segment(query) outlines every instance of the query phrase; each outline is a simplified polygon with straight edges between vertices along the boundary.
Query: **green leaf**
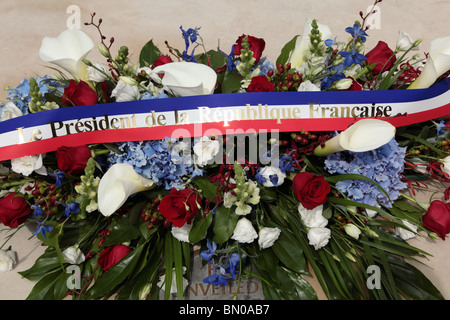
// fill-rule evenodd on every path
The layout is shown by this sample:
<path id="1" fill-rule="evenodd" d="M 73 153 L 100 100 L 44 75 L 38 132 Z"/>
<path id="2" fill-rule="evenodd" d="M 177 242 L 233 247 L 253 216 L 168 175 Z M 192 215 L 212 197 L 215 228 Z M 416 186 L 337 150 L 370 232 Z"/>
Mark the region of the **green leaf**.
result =
<path id="1" fill-rule="evenodd" d="M 243 77 L 235 70 L 231 71 L 233 72 L 226 72 L 222 83 L 222 92 L 225 93 L 231 93 L 235 92 L 240 88 Z"/>
<path id="2" fill-rule="evenodd" d="M 201 218 L 203 217 L 201 215 L 197 215 L 193 222 L 193 226 L 189 234 L 189 242 L 194 243 L 201 241 L 204 237 L 208 229 L 212 222 L 213 218 L 213 213 L 208 213 L 205 218 Z"/>
<path id="3" fill-rule="evenodd" d="M 125 280 L 132 273 L 140 258 L 143 251 L 147 246 L 145 245 L 140 245 L 135 249 L 130 252 L 115 265 L 110 269 L 102 274 L 94 283 L 94 284 L 86 293 L 86 299 L 97 299 L 102 297 L 108 293 Z"/>
<path id="4" fill-rule="evenodd" d="M 171 237 L 172 237 L 170 232 L 167 232 L 165 236 L 164 244 L 165 266 L 165 276 L 164 285 L 165 283 L 164 292 L 164 300 L 168 300 L 170 296 L 171 292 L 171 288 L 173 271 L 173 247 Z"/>
<path id="5" fill-rule="evenodd" d="M 284 45 L 284 46 L 281 51 L 281 52 L 276 61 L 276 65 L 281 64 L 285 64 L 288 60 L 290 56 L 292 51 L 294 50 L 297 39 L 299 36 L 300 35 L 296 35 L 296 36 Z"/>
<path id="6" fill-rule="evenodd" d="M 309 274 L 307 269 L 306 262 L 303 252 L 300 246 L 294 238 L 294 237 L 283 230 L 279 237 L 272 247 L 275 253 L 282 262 L 290 269 L 296 272 L 305 274 Z"/>
<path id="7" fill-rule="evenodd" d="M 183 300 L 184 293 L 183 286 L 183 266 L 182 261 L 183 257 L 181 245 L 180 241 L 174 237 L 172 237 L 173 243 L 173 254 L 175 273 L 176 279 L 177 295 L 177 299 L 179 300 Z"/>
<path id="8" fill-rule="evenodd" d="M 218 69 L 222 67 L 226 64 L 226 58 L 223 54 L 218 51 L 214 50 L 209 50 L 206 54 L 202 53 L 198 55 L 196 55 L 196 59 L 198 63 L 201 63 L 209 66 L 214 70 Z M 209 62 L 208 60 L 209 57 Z"/>
<path id="9" fill-rule="evenodd" d="M 228 240 L 232 235 L 239 219 L 239 216 L 235 212 L 233 208 L 227 208 L 221 205 L 217 210 L 215 216 L 213 229 L 215 236 L 215 243 L 222 244 Z"/>
<path id="10" fill-rule="evenodd" d="M 199 188 L 200 188 L 202 192 L 201 192 L 204 197 L 209 200 L 211 200 L 215 197 L 217 188 L 219 186 L 215 183 L 211 183 L 206 177 L 197 177 L 193 179 L 193 183 Z"/>
<path id="11" fill-rule="evenodd" d="M 288 276 L 289 281 L 283 284 L 290 286 L 296 295 L 299 300 L 317 300 L 317 295 L 310 283 L 305 280 L 301 275 L 285 268 L 282 268 L 283 272 Z M 281 272 L 277 274 L 282 274 Z"/>
<path id="12" fill-rule="evenodd" d="M 35 285 L 26 299 L 29 300 L 46 300 L 44 299 L 54 300 L 53 297 L 54 293 L 53 291 L 55 283 L 61 275 L 62 271 L 56 271 L 51 273 L 47 274 L 38 281 Z"/>
<path id="13" fill-rule="evenodd" d="M 161 55 L 161 51 L 155 46 L 152 40 L 148 41 L 141 50 L 139 58 L 139 62 L 141 67 L 148 66 L 152 65 Z"/>
<path id="14" fill-rule="evenodd" d="M 139 223 L 139 215 L 141 210 L 145 203 L 141 202 L 134 205 L 131 210 L 124 215 L 118 218 L 113 225 L 111 229 L 111 232 L 106 239 L 103 246 L 109 246 L 126 242 L 133 240 L 140 236 L 141 234 L 138 223 Z"/>
<path id="15" fill-rule="evenodd" d="M 28 269 L 18 273 L 25 278 L 32 281 L 37 281 L 41 279 L 46 275 L 55 271 L 60 268 L 60 264 L 58 256 L 55 249 L 50 247 L 37 259 L 32 267 Z"/>

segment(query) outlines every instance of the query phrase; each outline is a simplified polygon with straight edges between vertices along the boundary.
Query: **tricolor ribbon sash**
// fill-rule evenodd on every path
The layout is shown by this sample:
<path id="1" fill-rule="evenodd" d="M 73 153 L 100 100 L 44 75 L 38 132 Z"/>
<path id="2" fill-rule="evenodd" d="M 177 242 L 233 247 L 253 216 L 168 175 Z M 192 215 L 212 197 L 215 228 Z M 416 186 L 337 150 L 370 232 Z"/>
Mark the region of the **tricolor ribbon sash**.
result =
<path id="1" fill-rule="evenodd" d="M 427 89 L 406 90 L 366 91 L 286 92 L 221 94 L 135 101 L 63 108 L 31 114 L 0 122 L 0 161 L 30 155 L 45 153 L 57 150 L 61 146 L 76 146 L 86 144 L 163 139 L 167 137 L 192 137 L 206 135 L 222 135 L 255 132 L 296 132 L 304 129 L 310 131 L 339 131 L 344 130 L 358 119 L 376 117 L 388 121 L 396 127 L 414 124 L 450 115 L 450 80 L 448 78 Z"/>

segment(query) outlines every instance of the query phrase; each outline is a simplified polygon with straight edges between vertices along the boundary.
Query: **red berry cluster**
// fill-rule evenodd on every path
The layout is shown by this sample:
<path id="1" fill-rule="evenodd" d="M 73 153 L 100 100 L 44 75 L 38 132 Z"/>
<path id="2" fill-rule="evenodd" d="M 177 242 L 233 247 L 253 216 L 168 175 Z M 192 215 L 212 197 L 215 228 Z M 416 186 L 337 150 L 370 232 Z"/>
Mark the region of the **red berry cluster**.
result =
<path id="1" fill-rule="evenodd" d="M 160 200 L 159 198 L 155 198 L 152 202 L 146 204 L 141 210 L 140 214 L 140 218 L 145 222 L 149 222 L 147 229 L 151 229 L 155 226 L 162 224 L 165 228 L 167 228 L 171 226 L 171 224 L 170 220 L 164 218 L 159 211 L 159 206 Z"/>
<path id="2" fill-rule="evenodd" d="M 290 62 L 285 64 L 278 64 L 275 72 L 273 69 L 268 71 L 267 75 L 275 85 L 274 91 L 297 91 L 299 86 L 302 81 L 302 74 L 292 69 Z"/>
<path id="3" fill-rule="evenodd" d="M 52 215 L 57 213 L 58 209 L 58 203 L 65 203 L 69 199 L 63 196 L 60 191 L 55 184 L 39 183 L 36 182 L 33 186 L 29 186 L 24 189 L 27 191 L 31 191 L 31 195 L 35 198 L 35 204 L 40 206 L 42 209 L 44 214 L 48 216 Z"/>

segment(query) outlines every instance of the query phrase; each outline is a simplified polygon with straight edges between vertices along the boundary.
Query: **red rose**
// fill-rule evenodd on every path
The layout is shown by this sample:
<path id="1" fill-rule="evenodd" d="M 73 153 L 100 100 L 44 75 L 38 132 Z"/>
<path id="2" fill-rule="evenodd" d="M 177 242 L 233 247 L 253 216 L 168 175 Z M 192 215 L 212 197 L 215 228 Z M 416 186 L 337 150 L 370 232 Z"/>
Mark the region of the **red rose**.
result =
<path id="1" fill-rule="evenodd" d="M 33 211 L 28 204 L 22 196 L 17 196 L 16 197 L 17 193 L 11 193 L 5 197 L 0 199 L 0 221 L 6 226 L 12 228 L 16 228 L 27 220 L 29 215 Z"/>
<path id="2" fill-rule="evenodd" d="M 77 174 L 83 172 L 86 166 L 87 162 L 91 156 L 91 152 L 88 146 L 84 145 L 83 146 L 73 147 L 69 147 L 65 146 L 59 147 L 55 153 L 57 159 L 57 163 L 60 170 L 65 172 L 69 174 Z"/>
<path id="3" fill-rule="evenodd" d="M 298 199 L 305 209 L 310 210 L 322 204 L 327 200 L 327 196 L 331 189 L 329 183 L 325 180 L 323 176 L 315 175 L 309 172 L 301 172 L 296 175 L 293 180 L 293 190 Z"/>
<path id="4" fill-rule="evenodd" d="M 100 255 L 98 259 L 98 263 L 103 270 L 107 271 L 120 261 L 123 258 L 131 251 L 131 248 L 125 245 L 120 244 L 112 246 L 106 247 Z"/>
<path id="5" fill-rule="evenodd" d="M 199 209 L 198 205 L 200 204 L 201 200 L 200 196 L 198 195 L 196 191 L 188 188 L 181 191 L 179 191 L 172 187 L 170 194 L 163 197 L 159 205 L 159 210 L 162 215 L 167 219 L 171 221 L 175 227 L 182 227 L 186 223 L 190 223 L 197 213 Z"/>
<path id="6" fill-rule="evenodd" d="M 271 92 L 274 90 L 275 84 L 269 81 L 267 77 L 265 76 L 257 76 L 253 77 L 249 86 L 248 87 L 248 91 L 251 92 Z"/>
<path id="7" fill-rule="evenodd" d="M 263 39 L 254 37 L 252 36 L 248 36 L 249 49 L 253 52 L 253 56 L 256 60 L 255 59 L 255 64 L 258 63 L 262 55 L 262 53 L 265 47 L 265 42 Z M 247 36 L 245 35 L 241 35 L 237 40 L 235 45 L 234 46 L 234 55 L 238 57 L 241 53 L 243 39 Z"/>
<path id="8" fill-rule="evenodd" d="M 169 63 L 173 62 L 171 58 L 169 56 L 165 55 L 161 55 L 153 64 L 153 67 L 155 67 Z"/>
<path id="9" fill-rule="evenodd" d="M 64 95 L 61 102 L 68 104 L 78 106 L 87 105 L 91 105 L 96 104 L 98 100 L 98 96 L 95 90 L 94 90 L 85 82 L 81 80 L 78 84 L 75 80 L 71 80 L 69 85 L 64 91 Z"/>
<path id="10" fill-rule="evenodd" d="M 395 63 L 396 59 L 394 53 L 388 46 L 385 42 L 379 41 L 375 48 L 374 48 L 369 52 L 365 55 L 367 59 L 366 61 L 367 65 L 376 64 L 372 72 L 374 76 L 391 69 Z"/>
<path id="11" fill-rule="evenodd" d="M 441 240 L 445 240 L 446 234 L 450 232 L 450 203 L 445 203 L 439 200 L 435 200 L 431 202 L 431 203 L 425 215 L 422 217 L 423 225 L 427 228 L 439 235 L 443 239 Z"/>

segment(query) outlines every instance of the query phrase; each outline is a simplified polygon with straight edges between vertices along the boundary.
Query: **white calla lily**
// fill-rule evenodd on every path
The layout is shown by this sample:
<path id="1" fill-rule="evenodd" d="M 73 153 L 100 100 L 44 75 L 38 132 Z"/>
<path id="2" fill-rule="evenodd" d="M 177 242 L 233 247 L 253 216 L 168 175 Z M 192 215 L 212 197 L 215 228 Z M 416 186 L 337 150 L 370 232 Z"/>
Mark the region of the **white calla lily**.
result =
<path id="1" fill-rule="evenodd" d="M 69 29 L 64 31 L 58 36 L 54 38 L 48 37 L 44 37 L 39 51 L 39 55 L 42 60 L 56 65 L 62 68 L 68 72 L 77 80 L 87 80 L 87 69 L 82 59 L 84 59 L 87 55 L 94 47 L 94 43 L 86 33 L 78 29 Z"/>
<path id="2" fill-rule="evenodd" d="M 312 20 L 307 18 L 304 28 L 302 36 L 297 38 L 296 44 L 294 49 L 288 61 L 291 65 L 292 68 L 296 68 L 301 66 L 304 62 L 305 54 L 310 44 L 310 39 L 309 35 L 312 29 Z M 322 40 L 326 40 L 332 37 L 332 32 L 328 26 L 320 23 L 317 23 L 320 32 L 322 36 Z"/>
<path id="3" fill-rule="evenodd" d="M 105 216 L 109 216 L 112 214 L 123 205 L 130 195 L 154 188 L 156 185 L 154 181 L 143 177 L 137 173 L 131 165 L 124 163 L 117 163 L 110 167 L 100 181 L 98 188 L 98 210 Z"/>
<path id="4" fill-rule="evenodd" d="M 216 72 L 208 66 L 200 63 L 188 62 L 172 62 L 157 67 L 153 69 L 154 73 L 163 74 L 162 83 L 167 89 L 171 91 L 177 96 L 187 96 L 213 94 L 216 85 L 217 77 Z"/>
<path id="5" fill-rule="evenodd" d="M 391 124 L 389 122 L 377 119 L 362 119 L 357 122 L 344 131 L 327 141 L 326 141 L 324 147 L 320 146 L 315 149 L 314 154 L 318 156 L 326 156 L 332 153 L 346 150 L 354 152 L 364 152 L 376 149 L 391 141 L 395 136 L 396 128 Z"/>
<path id="6" fill-rule="evenodd" d="M 421 89 L 430 87 L 438 78 L 445 73 L 450 70 L 450 36 L 445 37 L 436 39 L 431 42 L 430 47 L 429 54 L 426 63 L 419 76 L 407 89 Z"/>

